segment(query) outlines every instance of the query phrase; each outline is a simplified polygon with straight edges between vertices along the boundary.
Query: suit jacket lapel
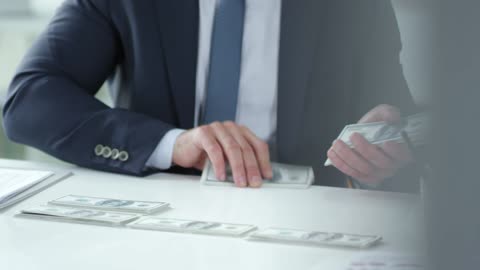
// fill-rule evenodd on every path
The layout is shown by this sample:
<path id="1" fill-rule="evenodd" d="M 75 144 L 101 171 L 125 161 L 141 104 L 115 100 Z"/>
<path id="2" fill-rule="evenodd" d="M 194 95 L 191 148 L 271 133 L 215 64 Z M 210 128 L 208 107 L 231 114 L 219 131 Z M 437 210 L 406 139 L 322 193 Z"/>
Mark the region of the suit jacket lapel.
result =
<path id="1" fill-rule="evenodd" d="M 322 22 L 323 16 L 326 12 L 325 0 L 283 0 L 282 9 L 278 86 L 278 110 L 277 137 L 278 151 L 279 159 L 287 161 L 291 157 L 297 147 L 298 140 L 297 137 L 301 129 L 306 95 L 309 80 L 313 66 L 316 51 L 319 45 L 319 41 L 320 34 L 325 26 Z"/>
<path id="2" fill-rule="evenodd" d="M 322 18 L 326 10 L 325 0 L 283 0 L 282 9 L 278 88 L 278 127 L 277 138 L 278 142 L 295 140 L 296 135 L 300 127 L 307 88 L 316 48 L 318 47 L 321 28 L 325 27 L 322 23 Z M 154 1 L 158 12 L 158 20 L 162 42 L 167 64 L 167 68 L 179 124 L 181 128 L 193 128 L 195 103 L 195 91 L 198 45 L 199 11 L 198 0 L 189 0 L 175 1 Z M 294 144 L 289 143 L 291 148 L 295 148 Z"/>
<path id="3" fill-rule="evenodd" d="M 180 128 L 192 128 L 194 123 L 195 91 L 198 45 L 198 34 L 199 14 L 198 0 L 180 0 L 158 1 L 154 0 L 158 13 L 158 21 L 160 33 L 167 65 L 167 69 L 176 112 L 178 116 L 178 121 Z"/>

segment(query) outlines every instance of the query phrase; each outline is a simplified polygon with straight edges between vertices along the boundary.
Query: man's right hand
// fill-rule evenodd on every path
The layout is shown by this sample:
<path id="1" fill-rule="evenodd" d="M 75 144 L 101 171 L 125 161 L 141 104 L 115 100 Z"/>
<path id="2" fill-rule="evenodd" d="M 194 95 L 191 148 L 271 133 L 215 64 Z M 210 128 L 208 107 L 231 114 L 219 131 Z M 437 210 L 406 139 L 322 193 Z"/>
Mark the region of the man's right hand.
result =
<path id="1" fill-rule="evenodd" d="M 246 127 L 238 125 L 229 121 L 224 123 L 216 122 L 189 130 L 179 136 L 176 141 L 173 152 L 173 163 L 181 167 L 203 169 L 207 158 L 211 161 L 213 167 L 217 178 L 221 180 L 226 180 L 226 163 L 230 164 L 232 171 L 235 184 L 240 187 L 260 187 L 262 183 L 262 179 L 271 179 L 273 176 L 268 145 L 254 134 Z"/>

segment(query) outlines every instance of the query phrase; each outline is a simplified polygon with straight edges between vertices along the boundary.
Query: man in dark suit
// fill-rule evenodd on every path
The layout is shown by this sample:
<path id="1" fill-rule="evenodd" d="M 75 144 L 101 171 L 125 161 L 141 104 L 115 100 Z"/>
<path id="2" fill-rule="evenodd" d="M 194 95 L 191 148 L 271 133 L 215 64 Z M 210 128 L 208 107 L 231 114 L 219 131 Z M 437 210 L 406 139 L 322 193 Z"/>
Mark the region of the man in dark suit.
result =
<path id="1" fill-rule="evenodd" d="M 260 186 L 262 178 L 273 177 L 269 160 L 314 166 L 317 184 L 343 186 L 345 182 L 338 170 L 367 185 L 377 185 L 392 177 L 412 159 L 403 144 L 387 143 L 381 147 L 373 146 L 357 134 L 352 139 L 357 150 L 352 150 L 340 141 L 332 143 L 343 125 L 359 121 L 398 121 L 401 111 L 406 114 L 414 110 L 414 104 L 403 77 L 399 57 L 401 46 L 398 29 L 392 7 L 388 1 L 368 0 L 271 0 L 267 1 L 235 0 L 134 1 L 130 0 L 69 0 L 62 5 L 51 23 L 24 59 L 11 85 L 9 97 L 4 110 L 6 133 L 12 140 L 33 146 L 65 161 L 95 169 L 142 176 L 160 170 L 181 171 L 185 168 L 202 168 L 206 158 L 211 159 L 218 178 L 225 178 L 225 164 L 228 160 L 232 167 L 237 186 Z M 110 108 L 93 97 L 106 79 L 110 83 L 116 107 Z M 327 153 L 336 168 L 323 168 Z"/>

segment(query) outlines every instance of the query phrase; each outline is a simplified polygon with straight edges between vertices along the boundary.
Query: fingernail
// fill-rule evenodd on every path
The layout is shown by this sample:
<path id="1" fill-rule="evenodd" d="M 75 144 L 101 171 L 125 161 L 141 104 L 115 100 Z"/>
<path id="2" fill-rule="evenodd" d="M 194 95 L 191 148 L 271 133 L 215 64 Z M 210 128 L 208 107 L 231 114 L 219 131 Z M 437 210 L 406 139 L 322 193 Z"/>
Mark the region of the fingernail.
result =
<path id="1" fill-rule="evenodd" d="M 251 183 L 255 186 L 253 187 L 257 187 L 261 185 L 262 181 L 262 179 L 258 176 L 254 176 L 253 178 L 252 176 Z"/>
<path id="2" fill-rule="evenodd" d="M 242 186 L 246 186 L 247 182 L 246 183 L 246 178 L 244 177 L 240 177 L 239 180 L 239 184 Z"/>

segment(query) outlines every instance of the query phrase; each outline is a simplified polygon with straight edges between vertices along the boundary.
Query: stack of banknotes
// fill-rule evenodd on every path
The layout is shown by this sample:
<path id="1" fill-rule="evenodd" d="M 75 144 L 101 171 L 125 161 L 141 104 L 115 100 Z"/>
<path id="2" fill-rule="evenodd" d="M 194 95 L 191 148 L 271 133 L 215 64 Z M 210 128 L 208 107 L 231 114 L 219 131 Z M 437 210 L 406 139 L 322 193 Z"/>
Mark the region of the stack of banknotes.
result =
<path id="1" fill-rule="evenodd" d="M 305 189 L 311 186 L 314 181 L 314 173 L 311 167 L 291 165 L 276 163 L 272 163 L 273 177 L 272 179 L 265 179 L 263 182 L 263 187 L 288 188 L 294 188 Z M 203 171 L 201 179 L 201 183 L 205 185 L 228 186 L 233 186 L 234 184 L 232 172 L 229 166 L 227 166 L 227 176 L 225 181 L 219 180 L 215 175 L 214 169 L 210 162 L 207 162 Z"/>
<path id="2" fill-rule="evenodd" d="M 166 231 L 188 233 L 202 234 L 219 235 L 236 237 L 240 237 L 256 229 L 256 226 L 250 225 L 213 222 L 191 220 L 177 219 L 153 217 L 145 217 L 127 225 L 132 228 L 151 230 Z"/>
<path id="3" fill-rule="evenodd" d="M 371 254 L 369 253 L 368 255 L 364 254 L 346 263 L 341 263 L 343 264 L 341 269 L 350 270 L 426 270 L 427 268 L 426 258 L 420 255 L 416 254 L 392 253 L 375 253 Z"/>
<path id="4" fill-rule="evenodd" d="M 136 201 L 130 200 L 122 200 L 103 198 L 89 197 L 83 196 L 69 195 L 50 202 L 49 204 L 53 205 L 92 209 L 108 211 L 112 211 L 127 212 L 143 214 L 150 214 L 158 212 L 164 210 L 169 207 L 169 203 L 163 202 Z"/>
<path id="5" fill-rule="evenodd" d="M 112 199 L 73 195 L 70 195 L 51 201 L 46 205 L 37 206 L 20 211 L 18 216 L 38 219 L 106 226 L 120 226 L 135 229 L 169 232 L 233 237 L 266 242 L 305 245 L 313 245 L 344 246 L 358 248 L 368 248 L 381 240 L 381 236 L 359 235 L 338 233 L 307 231 L 288 229 L 269 228 L 258 230 L 256 225 L 193 220 L 169 218 L 164 218 L 152 215 L 169 208 L 169 204 L 164 202 L 154 202 Z"/>
<path id="6" fill-rule="evenodd" d="M 28 209 L 22 210 L 19 216 L 43 219 L 49 220 L 53 220 L 76 223 L 83 223 L 110 226 L 122 226 L 140 217 L 140 214 L 104 211 L 100 210 L 83 209 L 68 207 L 63 207 L 51 205 L 44 205 L 40 206 L 34 207 Z"/>
<path id="7" fill-rule="evenodd" d="M 248 240 L 273 242 L 277 242 L 291 244 L 316 245 L 343 246 L 357 248 L 367 248 L 377 243 L 381 240 L 380 236 L 361 235 L 351 234 L 335 233 L 310 231 L 276 228 L 266 228 L 268 229 L 259 230 L 253 233 L 249 236 Z"/>
<path id="8" fill-rule="evenodd" d="M 417 146 L 426 144 L 427 132 L 428 134 L 430 120 L 429 115 L 425 113 L 420 113 L 405 118 L 401 121 L 395 124 L 384 122 L 380 122 L 346 125 L 336 140 L 341 140 L 351 147 L 353 147 L 350 137 L 355 133 L 362 135 L 366 140 L 373 144 L 379 145 L 385 142 L 392 141 L 403 142 L 402 132 L 405 132 L 414 146 Z M 333 164 L 331 162 L 328 158 L 324 166 L 329 166 Z"/>
<path id="9" fill-rule="evenodd" d="M 84 196 L 69 195 L 64 197 L 51 201 L 46 205 L 29 208 L 21 211 L 19 216 L 30 217 L 45 219 L 51 219 L 70 222 L 88 223 L 101 225 L 120 226 L 124 225 L 144 215 L 155 213 L 169 208 L 169 204 L 164 202 L 155 202 L 109 199 L 111 198 L 100 198 Z"/>

